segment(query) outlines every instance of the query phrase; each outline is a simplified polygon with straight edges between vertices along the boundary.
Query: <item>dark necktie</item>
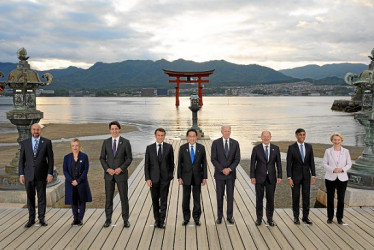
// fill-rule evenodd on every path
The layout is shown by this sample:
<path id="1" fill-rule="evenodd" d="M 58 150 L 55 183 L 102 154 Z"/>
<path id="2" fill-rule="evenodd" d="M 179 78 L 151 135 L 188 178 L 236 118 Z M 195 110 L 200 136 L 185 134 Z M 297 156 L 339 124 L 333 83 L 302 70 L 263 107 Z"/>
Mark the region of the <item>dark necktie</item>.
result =
<path id="1" fill-rule="evenodd" d="M 113 154 L 115 157 L 116 153 L 116 139 L 114 139 L 113 144 L 112 151 L 113 149 Z"/>
<path id="2" fill-rule="evenodd" d="M 191 147 L 190 155 L 191 157 L 191 161 L 193 164 L 195 155 L 194 153 L 194 149 L 192 145 Z"/>
<path id="3" fill-rule="evenodd" d="M 224 151 L 225 149 L 225 155 L 227 159 L 229 152 L 228 144 L 228 141 L 226 138 L 225 142 L 225 146 Z"/>
<path id="4" fill-rule="evenodd" d="M 35 140 L 35 144 L 33 149 L 34 157 L 36 157 L 38 148 L 38 140 Z"/>
<path id="5" fill-rule="evenodd" d="M 304 162 L 304 157 L 305 159 L 304 155 L 303 144 L 300 145 L 300 150 L 301 154 L 302 162 Z"/>
<path id="6" fill-rule="evenodd" d="M 269 158 L 268 146 L 265 146 L 266 149 L 265 150 L 266 161 L 268 162 Z"/>
<path id="7" fill-rule="evenodd" d="M 162 161 L 162 149 L 161 144 L 158 144 L 159 148 L 158 149 L 158 161 L 160 165 Z"/>

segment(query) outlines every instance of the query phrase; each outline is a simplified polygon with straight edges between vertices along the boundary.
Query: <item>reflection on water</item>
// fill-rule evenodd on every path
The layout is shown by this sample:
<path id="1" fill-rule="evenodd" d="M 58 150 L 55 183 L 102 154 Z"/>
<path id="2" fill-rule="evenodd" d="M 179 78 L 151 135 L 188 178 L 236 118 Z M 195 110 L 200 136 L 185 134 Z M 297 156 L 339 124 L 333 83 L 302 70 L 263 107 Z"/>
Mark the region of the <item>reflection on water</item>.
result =
<path id="1" fill-rule="evenodd" d="M 204 97 L 204 105 L 198 113 L 199 125 L 206 135 L 213 139 L 220 137 L 220 127 L 223 123 L 232 125 L 232 137 L 237 139 L 240 143 L 243 157 L 249 157 L 252 149 L 252 143 L 259 140 L 259 136 L 262 130 L 270 130 L 273 136 L 272 141 L 289 140 L 294 141 L 294 131 L 299 127 L 305 128 L 307 132 L 307 141 L 313 143 L 329 143 L 329 136 L 332 132 L 339 131 L 345 136 L 344 144 L 363 146 L 364 129 L 354 119 L 352 114 L 331 111 L 330 108 L 333 102 L 338 97 Z M 183 135 L 188 128 L 192 126 L 192 115 L 189 109 L 189 97 L 180 97 L 180 107 L 175 107 L 175 97 L 104 97 L 100 98 L 90 97 L 79 98 L 75 97 L 37 97 L 37 109 L 45 113 L 41 123 L 71 123 L 106 122 L 113 120 L 118 120 L 123 123 L 139 126 L 141 131 L 138 136 L 144 137 L 146 141 L 153 140 L 153 132 L 156 127 L 166 127 L 168 137 L 175 137 Z M 5 114 L 13 106 L 4 104 L 8 98 L 0 98 L 0 123 L 9 123 Z M 0 133 L 10 132 L 3 129 Z M 349 99 L 349 97 L 342 97 L 338 99 Z"/>

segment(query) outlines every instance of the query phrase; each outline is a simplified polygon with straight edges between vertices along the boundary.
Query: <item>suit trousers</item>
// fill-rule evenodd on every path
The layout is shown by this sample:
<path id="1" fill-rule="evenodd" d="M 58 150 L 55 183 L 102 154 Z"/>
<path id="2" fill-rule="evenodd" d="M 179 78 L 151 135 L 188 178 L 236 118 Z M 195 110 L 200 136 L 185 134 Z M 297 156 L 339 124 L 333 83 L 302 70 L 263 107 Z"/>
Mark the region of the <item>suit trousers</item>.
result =
<path id="1" fill-rule="evenodd" d="M 216 186 L 217 206 L 217 217 L 218 219 L 222 219 L 223 215 L 223 203 L 225 187 L 226 185 L 227 205 L 227 218 L 233 218 L 233 206 L 235 179 L 226 179 L 222 180 L 216 179 Z"/>
<path id="2" fill-rule="evenodd" d="M 274 194 L 276 186 L 276 183 L 271 183 L 269 179 L 269 178 L 268 174 L 267 177 L 264 183 L 257 183 L 257 181 L 255 185 L 256 195 L 256 210 L 257 220 L 262 220 L 263 216 L 263 204 L 264 192 L 266 189 L 266 212 L 267 220 L 269 221 L 273 220 L 274 204 Z"/>
<path id="3" fill-rule="evenodd" d="M 325 179 L 325 183 L 327 192 L 327 216 L 329 220 L 332 220 L 334 216 L 334 201 L 335 189 L 337 192 L 337 209 L 336 216 L 338 220 L 342 220 L 343 216 L 344 206 L 344 202 L 345 192 L 347 187 L 348 181 L 340 181 L 338 178 L 334 181 L 332 181 Z"/>
<path id="4" fill-rule="evenodd" d="M 84 217 L 86 206 L 86 202 L 81 202 L 80 199 L 78 190 L 77 186 L 74 186 L 73 189 L 73 193 L 72 191 L 73 197 L 72 211 L 74 219 L 74 220 L 78 220 L 82 221 Z"/>
<path id="5" fill-rule="evenodd" d="M 200 196 L 201 192 L 201 183 L 194 183 L 194 179 L 192 175 L 192 181 L 191 185 L 184 185 L 183 183 L 183 195 L 182 206 L 184 221 L 189 221 L 189 220 L 191 216 L 190 205 L 190 200 L 191 190 L 192 188 L 193 200 L 193 209 L 192 216 L 195 221 L 200 220 L 201 212 Z"/>
<path id="6" fill-rule="evenodd" d="M 122 212 L 122 217 L 125 222 L 129 219 L 129 212 L 128 191 L 128 182 L 127 180 L 116 182 L 114 178 L 111 180 L 105 180 L 105 185 L 106 199 L 105 208 L 106 218 L 107 220 L 111 220 L 112 215 L 113 211 L 113 198 L 115 187 L 115 183 L 117 183 L 117 186 L 120 197 Z"/>
<path id="7" fill-rule="evenodd" d="M 46 180 L 37 180 L 35 179 L 31 181 L 26 181 L 25 185 L 27 194 L 27 203 L 29 214 L 29 220 L 31 221 L 35 221 L 35 195 L 37 191 L 38 205 L 38 216 L 39 220 L 41 220 L 45 219 L 46 205 L 46 187 L 47 183 Z"/>
<path id="8" fill-rule="evenodd" d="M 165 182 L 153 183 L 152 182 L 152 187 L 150 188 L 152 200 L 153 209 L 154 217 L 155 221 L 156 221 L 162 224 L 165 220 L 166 216 L 167 204 L 167 200 L 169 191 L 170 181 L 163 181 Z"/>
<path id="9" fill-rule="evenodd" d="M 292 189 L 292 206 L 293 210 L 294 218 L 299 218 L 299 213 L 300 213 L 299 209 L 300 197 L 300 187 L 302 191 L 302 197 L 303 217 L 301 218 L 308 218 L 309 214 L 310 204 L 310 178 L 304 178 L 300 181 L 296 182 L 294 182 L 294 187 L 290 189 Z"/>

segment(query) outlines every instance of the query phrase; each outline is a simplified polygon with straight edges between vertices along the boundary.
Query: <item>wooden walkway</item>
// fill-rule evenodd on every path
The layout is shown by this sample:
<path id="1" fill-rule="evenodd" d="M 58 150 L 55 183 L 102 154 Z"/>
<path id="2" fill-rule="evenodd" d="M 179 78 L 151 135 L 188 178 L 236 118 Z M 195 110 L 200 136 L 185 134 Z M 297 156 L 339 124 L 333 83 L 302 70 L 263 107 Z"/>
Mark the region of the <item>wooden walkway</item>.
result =
<path id="1" fill-rule="evenodd" d="M 131 228 L 123 228 L 119 198 L 115 196 L 115 208 L 112 219 L 113 225 L 108 228 L 102 228 L 105 218 L 104 209 L 87 209 L 83 226 L 71 226 L 72 214 L 70 209 L 47 209 L 46 218 L 49 225 L 46 227 L 34 226 L 28 229 L 23 228 L 29 215 L 27 209 L 0 209 L 0 249 L 150 249 L 285 249 L 374 249 L 374 208 L 346 208 L 344 220 L 348 225 L 339 225 L 335 222 L 330 225 L 326 224 L 326 209 L 311 208 L 310 218 L 313 222 L 312 227 L 304 224 L 294 226 L 292 209 L 276 209 L 274 217 L 277 226 L 269 227 L 263 223 L 260 227 L 255 226 L 255 192 L 248 176 L 239 165 L 238 170 L 238 178 L 236 182 L 234 209 L 235 224 L 231 225 L 224 219 L 222 224 L 216 226 L 216 203 L 215 184 L 213 176 L 214 170 L 213 166 L 208 159 L 209 168 L 207 185 L 202 188 L 202 207 L 201 226 L 197 227 L 192 220 L 187 227 L 182 226 L 183 219 L 181 206 L 182 198 L 182 189 L 178 184 L 176 176 L 171 183 L 168 202 L 166 229 L 153 228 L 154 223 L 150 193 L 144 179 L 143 161 L 129 179 L 130 218 Z M 179 146 L 186 140 L 171 140 L 177 157 Z M 211 140 L 202 140 L 207 152 L 207 158 L 210 159 Z M 224 210 L 227 208 L 224 202 Z"/>

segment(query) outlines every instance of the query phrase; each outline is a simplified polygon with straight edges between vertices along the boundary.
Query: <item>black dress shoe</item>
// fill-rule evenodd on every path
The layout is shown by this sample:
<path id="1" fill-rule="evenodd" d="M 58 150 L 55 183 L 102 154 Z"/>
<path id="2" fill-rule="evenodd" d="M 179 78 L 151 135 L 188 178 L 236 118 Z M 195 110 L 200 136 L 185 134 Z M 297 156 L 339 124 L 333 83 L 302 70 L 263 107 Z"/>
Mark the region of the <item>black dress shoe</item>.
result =
<path id="1" fill-rule="evenodd" d="M 197 226 L 201 226 L 201 222 L 199 220 L 195 220 L 195 225 Z"/>
<path id="2" fill-rule="evenodd" d="M 162 229 L 165 229 L 166 225 L 165 223 L 158 223 L 158 227 Z"/>
<path id="3" fill-rule="evenodd" d="M 154 227 L 159 227 L 159 225 L 158 221 L 155 221 L 154 223 Z"/>
<path id="4" fill-rule="evenodd" d="M 267 223 L 268 225 L 274 227 L 276 225 L 274 221 L 272 220 L 268 220 Z"/>
<path id="5" fill-rule="evenodd" d="M 220 218 L 219 217 L 216 221 L 216 224 L 221 224 L 222 223 L 222 219 Z"/>
<path id="6" fill-rule="evenodd" d="M 77 219 L 76 220 L 75 218 L 71 224 L 72 226 L 77 225 L 78 221 Z"/>
<path id="7" fill-rule="evenodd" d="M 43 219 L 41 220 L 39 220 L 39 224 L 42 226 L 48 226 L 47 222 Z"/>
<path id="8" fill-rule="evenodd" d="M 75 225 L 82 226 L 83 225 L 83 221 L 81 220 L 77 220 L 77 224 Z"/>
<path id="9" fill-rule="evenodd" d="M 25 228 L 29 228 L 36 223 L 34 222 L 36 221 L 30 221 L 30 220 L 25 224 Z"/>
<path id="10" fill-rule="evenodd" d="M 262 220 L 261 219 L 257 219 L 255 222 L 256 226 L 260 226 L 262 224 Z"/>
<path id="11" fill-rule="evenodd" d="M 228 218 L 227 220 L 230 224 L 234 224 L 235 223 L 234 218 Z"/>
<path id="12" fill-rule="evenodd" d="M 107 219 L 104 224 L 103 227 L 106 228 L 110 226 L 111 224 L 111 220 L 109 220 Z"/>
<path id="13" fill-rule="evenodd" d="M 294 224 L 300 224 L 299 218 L 294 218 Z"/>
<path id="14" fill-rule="evenodd" d="M 345 223 L 341 220 L 338 220 L 338 224 L 343 225 Z"/>
<path id="15" fill-rule="evenodd" d="M 308 219 L 310 218 L 303 218 L 302 221 L 306 224 L 307 224 L 311 225 L 312 223 L 313 222 Z"/>
<path id="16" fill-rule="evenodd" d="M 183 221 L 182 225 L 185 226 L 190 222 L 186 220 L 184 221 Z"/>
<path id="17" fill-rule="evenodd" d="M 328 219 L 327 222 L 329 224 L 333 223 L 332 222 L 332 220 Z"/>
<path id="18" fill-rule="evenodd" d="M 130 223 L 127 219 L 125 222 L 124 220 L 124 226 L 125 228 L 129 228 L 130 227 Z"/>

